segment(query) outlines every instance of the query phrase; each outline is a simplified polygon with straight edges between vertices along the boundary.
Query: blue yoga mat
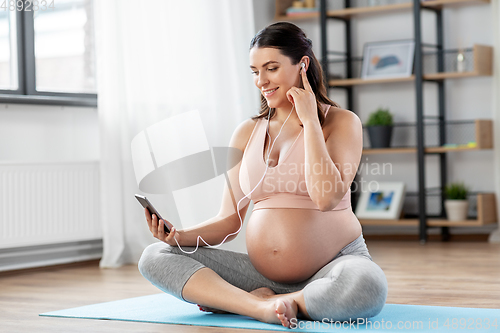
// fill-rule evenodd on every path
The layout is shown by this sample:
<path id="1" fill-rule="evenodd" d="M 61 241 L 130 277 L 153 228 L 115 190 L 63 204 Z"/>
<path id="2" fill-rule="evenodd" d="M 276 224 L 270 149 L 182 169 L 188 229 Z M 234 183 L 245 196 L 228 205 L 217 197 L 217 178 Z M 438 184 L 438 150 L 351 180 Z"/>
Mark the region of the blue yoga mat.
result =
<path id="1" fill-rule="evenodd" d="M 346 322 L 306 321 L 300 320 L 290 329 L 277 325 L 263 323 L 249 317 L 230 314 L 216 314 L 200 312 L 197 305 L 184 302 L 168 294 L 158 294 L 91 305 L 40 314 L 40 316 L 114 320 L 156 323 L 193 325 L 252 329 L 307 332 L 326 332 L 344 330 L 360 330 L 364 332 L 396 332 L 400 331 L 409 332 L 479 332 L 492 333 L 500 331 L 500 309 L 489 309 L 431 306 L 386 304 L 380 314 L 374 317 L 351 322 Z"/>

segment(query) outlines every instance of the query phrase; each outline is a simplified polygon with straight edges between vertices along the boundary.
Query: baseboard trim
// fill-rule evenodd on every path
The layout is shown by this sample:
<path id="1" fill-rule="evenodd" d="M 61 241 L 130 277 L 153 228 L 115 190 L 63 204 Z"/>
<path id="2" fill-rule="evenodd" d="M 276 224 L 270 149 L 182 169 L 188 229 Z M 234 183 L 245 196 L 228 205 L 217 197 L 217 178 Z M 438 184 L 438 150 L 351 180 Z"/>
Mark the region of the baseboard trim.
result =
<path id="1" fill-rule="evenodd" d="M 0 278 L 3 277 L 15 275 L 29 274 L 41 272 L 47 272 L 60 270 L 64 269 L 68 269 L 86 267 L 94 267 L 99 268 L 100 258 L 99 259 L 95 259 L 84 261 L 75 262 L 63 264 L 59 264 L 47 266 L 28 268 L 20 269 L 16 270 L 2 271 L 0 273 Z"/>
<path id="2" fill-rule="evenodd" d="M 371 235 L 367 235 L 363 235 L 366 241 L 406 241 L 419 242 L 419 235 L 407 234 L 403 234 Z M 447 242 L 483 242 L 488 243 L 489 234 L 451 234 Z M 442 237 L 438 234 L 428 234 L 427 238 L 428 242 L 442 242 Z"/>

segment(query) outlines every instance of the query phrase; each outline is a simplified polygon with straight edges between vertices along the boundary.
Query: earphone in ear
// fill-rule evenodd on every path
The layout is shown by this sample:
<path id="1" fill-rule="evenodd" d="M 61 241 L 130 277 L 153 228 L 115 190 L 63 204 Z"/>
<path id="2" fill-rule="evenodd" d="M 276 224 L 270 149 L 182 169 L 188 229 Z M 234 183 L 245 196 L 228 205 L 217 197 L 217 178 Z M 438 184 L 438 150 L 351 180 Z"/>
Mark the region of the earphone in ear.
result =
<path id="1" fill-rule="evenodd" d="M 305 69 L 305 63 L 302 62 L 301 65 L 302 68 Z"/>

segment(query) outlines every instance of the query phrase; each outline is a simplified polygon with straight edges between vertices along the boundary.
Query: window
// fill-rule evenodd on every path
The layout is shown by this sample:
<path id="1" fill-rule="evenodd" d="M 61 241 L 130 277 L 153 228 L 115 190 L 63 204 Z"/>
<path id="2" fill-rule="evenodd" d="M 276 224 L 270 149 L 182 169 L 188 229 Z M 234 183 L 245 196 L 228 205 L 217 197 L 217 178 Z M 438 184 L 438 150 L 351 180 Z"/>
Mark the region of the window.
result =
<path id="1" fill-rule="evenodd" d="M 17 43 L 16 30 L 11 28 L 11 26 L 16 26 L 16 17 L 15 12 L 0 11 L 0 90 L 6 89 L 9 90 L 14 90 L 18 88 L 18 80 L 16 68 L 17 68 L 17 54 L 16 56 L 17 48 Z"/>
<path id="2" fill-rule="evenodd" d="M 76 0 L 16 1 L 0 0 L 0 103 L 20 103 L 66 105 L 97 106 L 93 12 L 93 0 Z"/>

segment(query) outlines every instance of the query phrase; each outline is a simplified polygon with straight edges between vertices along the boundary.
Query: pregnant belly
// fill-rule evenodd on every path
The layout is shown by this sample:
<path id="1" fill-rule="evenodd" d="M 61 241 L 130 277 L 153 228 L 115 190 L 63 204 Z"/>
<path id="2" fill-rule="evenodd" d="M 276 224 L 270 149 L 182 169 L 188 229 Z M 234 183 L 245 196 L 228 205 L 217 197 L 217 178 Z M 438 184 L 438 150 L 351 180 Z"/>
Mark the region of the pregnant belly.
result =
<path id="1" fill-rule="evenodd" d="M 248 255 L 252 263 L 259 272 L 268 278 L 277 282 L 288 283 L 293 283 L 305 280 L 311 276 L 330 261 L 346 245 L 358 237 L 361 233 L 361 226 L 351 209 L 337 211 L 323 212 L 315 210 L 279 208 L 281 209 L 261 209 L 253 211 L 246 230 L 246 239 Z"/>

